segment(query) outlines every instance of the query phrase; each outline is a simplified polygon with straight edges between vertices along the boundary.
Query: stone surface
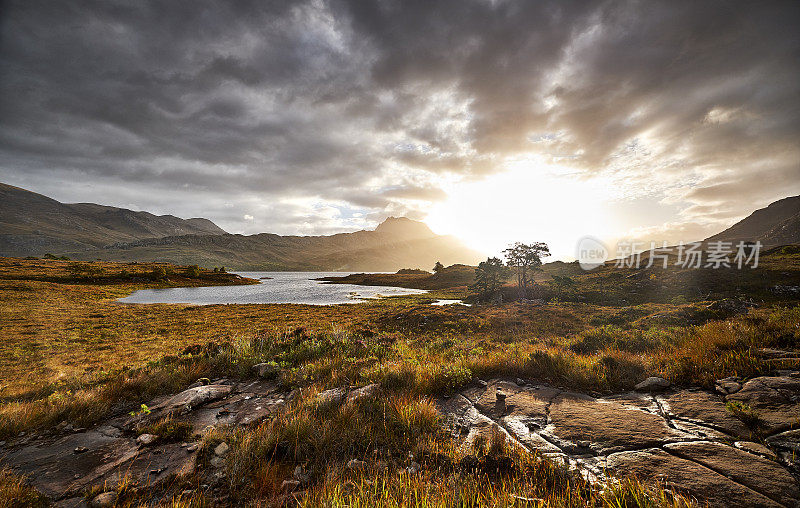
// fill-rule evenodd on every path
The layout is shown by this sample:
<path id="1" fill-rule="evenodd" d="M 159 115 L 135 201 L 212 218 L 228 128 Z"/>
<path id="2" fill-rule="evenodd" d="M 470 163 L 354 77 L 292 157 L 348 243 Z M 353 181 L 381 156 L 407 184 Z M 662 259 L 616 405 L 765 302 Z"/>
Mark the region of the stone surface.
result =
<path id="1" fill-rule="evenodd" d="M 179 412 L 190 411 L 196 407 L 224 397 L 231 393 L 233 389 L 233 385 L 221 384 L 211 384 L 188 389 L 168 399 L 163 405 L 162 409 L 166 412 L 179 411 Z"/>
<path id="2" fill-rule="evenodd" d="M 353 404 L 360 400 L 372 398 L 376 396 L 380 389 L 380 384 L 369 384 L 369 385 L 351 390 L 347 395 L 346 404 Z"/>
<path id="3" fill-rule="evenodd" d="M 795 457 L 800 455 L 800 430 L 784 432 L 767 437 L 767 446 L 749 440 L 751 431 L 726 409 L 724 397 L 699 390 L 684 390 L 668 394 L 626 393 L 603 397 L 594 397 L 545 386 L 522 385 L 505 380 L 489 380 L 485 386 L 474 385 L 451 397 L 437 400 L 436 404 L 444 425 L 464 447 L 474 451 L 476 442 L 488 443 L 498 431 L 527 449 L 564 464 L 590 481 L 604 481 L 608 473 L 636 476 L 643 481 L 661 482 L 717 506 L 798 506 L 796 476 L 800 471 Z M 498 402 L 497 392 L 506 393 L 504 412 Z M 774 399 L 786 406 L 786 395 Z M 740 440 L 733 446 L 734 436 L 742 436 L 748 440 Z M 789 382 L 782 380 L 778 385 L 785 387 Z"/>
<path id="4" fill-rule="evenodd" d="M 790 473 L 774 461 L 719 443 L 707 442 L 677 443 L 664 446 L 666 450 L 686 459 L 692 460 L 780 503 L 789 506 L 800 506 L 800 485 Z"/>
<path id="5" fill-rule="evenodd" d="M 759 419 L 759 425 L 765 433 L 770 434 L 800 426 L 800 378 L 796 378 L 788 377 L 759 377 L 747 381 L 738 392 L 726 396 L 726 401 L 736 401 L 746 404 L 756 411 Z"/>
<path id="6" fill-rule="evenodd" d="M 724 400 L 719 396 L 710 393 L 684 390 L 668 396 L 656 397 L 666 414 L 672 418 L 677 418 L 696 423 L 701 423 L 719 430 L 728 434 L 750 440 L 752 432 L 746 425 L 736 418 L 726 409 Z"/>
<path id="7" fill-rule="evenodd" d="M 276 364 L 269 362 L 265 363 L 260 363 L 253 366 L 252 369 L 259 377 L 267 379 L 275 377 L 280 370 Z"/>
<path id="8" fill-rule="evenodd" d="M 230 448 L 229 447 L 224 441 L 216 446 L 214 450 L 214 454 L 219 457 L 224 457 L 228 452 Z"/>
<path id="9" fill-rule="evenodd" d="M 660 392 L 665 390 L 670 387 L 670 382 L 665 379 L 658 377 L 650 377 L 635 385 L 635 390 L 645 392 Z"/>
<path id="10" fill-rule="evenodd" d="M 745 451 L 751 453 L 773 460 L 777 460 L 777 455 L 771 450 L 768 447 L 758 443 L 746 441 L 738 441 L 733 444 L 737 448 Z"/>
<path id="11" fill-rule="evenodd" d="M 690 494 L 715 507 L 737 507 L 748 508 L 756 506 L 779 508 L 780 504 L 753 490 L 693 461 L 678 457 L 658 448 L 636 451 L 625 451 L 612 454 L 607 458 L 606 465 L 608 471 L 624 476 L 634 476 L 640 479 L 656 480 L 664 485 Z"/>
<path id="12" fill-rule="evenodd" d="M 136 440 L 137 444 L 144 446 L 148 446 L 153 444 L 158 438 L 158 436 L 151 434 L 146 433 L 138 436 Z"/>
<path id="13" fill-rule="evenodd" d="M 92 508 L 108 508 L 114 506 L 118 497 L 117 493 L 113 491 L 108 491 L 110 492 L 105 492 L 98 495 L 93 498 L 91 504 Z"/>
<path id="14" fill-rule="evenodd" d="M 334 388 L 318 393 L 315 399 L 315 403 L 319 405 L 337 405 L 342 403 L 345 398 L 347 394 L 347 390 L 343 388 Z"/>
<path id="15" fill-rule="evenodd" d="M 563 393 L 554 398 L 549 410 L 550 421 L 545 431 L 550 440 L 563 444 L 562 449 L 585 448 L 578 445 L 578 441 L 588 441 L 592 450 L 604 453 L 626 448 L 640 448 L 660 445 L 668 442 L 690 438 L 688 434 L 669 427 L 664 419 L 658 415 L 637 409 L 629 408 L 612 401 L 603 401 L 579 394 Z"/>

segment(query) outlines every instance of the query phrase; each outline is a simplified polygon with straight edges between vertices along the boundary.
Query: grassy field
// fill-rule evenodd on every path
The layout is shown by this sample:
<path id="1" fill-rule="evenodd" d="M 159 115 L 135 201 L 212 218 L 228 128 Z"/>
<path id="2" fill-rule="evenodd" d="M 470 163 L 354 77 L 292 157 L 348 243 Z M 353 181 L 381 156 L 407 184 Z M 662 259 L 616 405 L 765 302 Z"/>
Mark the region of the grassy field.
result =
<path id="1" fill-rule="evenodd" d="M 278 380 L 288 388 L 303 387 L 307 393 L 337 386 L 380 382 L 392 394 L 379 408 L 366 402 L 344 413 L 325 414 L 303 397 L 282 416 L 252 431 L 214 437 L 234 443 L 237 480 L 231 483 L 229 496 L 238 501 L 279 497 L 275 482 L 293 468 L 300 453 L 318 458 L 317 471 L 329 464 L 335 471 L 320 478 L 301 501 L 304 505 L 341 504 L 356 506 L 425 504 L 465 506 L 473 504 L 509 505 L 513 495 L 542 499 L 563 506 L 608 505 L 679 505 L 685 501 L 631 482 L 601 493 L 587 485 L 577 485 L 557 467 L 505 450 L 483 453 L 472 475 L 458 468 L 466 454 L 438 431 L 429 397 L 450 392 L 480 377 L 519 376 L 587 392 L 625 391 L 645 377 L 659 374 L 679 385 L 711 387 L 715 379 L 733 375 L 749 377 L 790 366 L 760 356 L 760 347 L 799 348 L 800 316 L 796 294 L 783 288 L 800 285 L 800 253 L 791 247 L 766 254 L 759 269 L 750 272 L 698 270 L 696 274 L 672 270 L 626 271 L 607 267 L 586 274 L 567 264 L 547 265 L 536 290 L 546 302 L 540 305 L 511 302 L 500 305 L 430 306 L 431 295 L 390 298 L 365 304 L 325 306 L 287 305 L 127 305 L 115 300 L 139 288 L 253 283 L 228 274 L 163 265 L 0 259 L 0 441 L 24 432 L 40 431 L 65 420 L 85 426 L 121 411 L 128 410 L 157 395 L 181 390 L 200 377 L 249 376 L 252 364 L 274 360 L 281 368 Z M 376 450 L 393 455 L 397 468 L 410 451 L 426 461 L 425 478 L 387 475 L 384 470 L 355 474 L 340 471 L 342 464 Z M 709 305 L 711 299 L 753 297 L 760 305 L 743 314 Z M 271 443 L 290 432 L 296 447 L 277 455 L 267 452 Z M 486 461 L 513 456 L 514 468 L 497 477 Z M 24 489 L 11 474 L 0 471 L 1 489 Z M 555 284 L 552 275 L 567 276 L 572 282 Z M 446 290 L 461 295 L 464 287 Z"/>

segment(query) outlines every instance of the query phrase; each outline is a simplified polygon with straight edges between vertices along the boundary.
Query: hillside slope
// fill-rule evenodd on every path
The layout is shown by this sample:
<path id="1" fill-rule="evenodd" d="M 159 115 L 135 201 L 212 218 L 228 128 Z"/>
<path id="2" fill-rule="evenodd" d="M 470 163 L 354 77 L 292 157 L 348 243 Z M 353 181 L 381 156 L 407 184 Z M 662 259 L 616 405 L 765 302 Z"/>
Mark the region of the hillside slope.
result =
<path id="1" fill-rule="evenodd" d="M 16 187 L 0 183 L 0 255 L 12 256 L 41 255 L 47 252 L 62 252 L 96 248 L 119 242 L 127 242 L 141 239 L 190 234 L 199 235 L 213 235 L 226 234 L 223 230 L 207 219 L 183 219 L 169 215 L 157 216 L 147 212 L 139 212 L 121 208 L 86 203 L 66 204 L 42 195 Z"/>
<path id="2" fill-rule="evenodd" d="M 283 236 L 265 233 L 247 236 L 241 235 L 186 235 L 114 244 L 105 248 L 82 252 L 78 251 L 67 254 L 77 259 L 96 259 L 126 261 L 161 261 L 179 264 L 199 264 L 203 266 L 225 266 L 236 270 L 357 271 L 395 271 L 401 268 L 412 267 L 431 268 L 436 261 L 448 264 L 462 262 L 475 264 L 482 256 L 464 246 L 453 237 L 435 235 L 425 224 L 404 218 L 389 218 L 372 231 L 361 231 L 324 236 Z"/>
<path id="3" fill-rule="evenodd" d="M 754 212 L 744 219 L 723 231 L 706 239 L 705 241 L 759 241 L 766 246 L 773 246 L 800 243 L 800 196 L 795 196 L 782 199 Z"/>

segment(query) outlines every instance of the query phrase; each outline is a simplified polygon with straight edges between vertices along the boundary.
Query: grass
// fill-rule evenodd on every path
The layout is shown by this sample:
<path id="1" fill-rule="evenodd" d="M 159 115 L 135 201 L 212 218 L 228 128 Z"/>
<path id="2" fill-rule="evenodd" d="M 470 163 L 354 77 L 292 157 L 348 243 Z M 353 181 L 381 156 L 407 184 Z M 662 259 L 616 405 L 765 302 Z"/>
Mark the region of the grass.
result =
<path id="1" fill-rule="evenodd" d="M 454 391 L 477 378 L 521 377 L 581 391 L 608 392 L 627 390 L 647 376 L 660 375 L 679 385 L 713 387 L 715 379 L 731 376 L 752 377 L 791 365 L 792 360 L 764 359 L 758 349 L 767 347 L 795 349 L 800 342 L 800 309 L 795 298 L 772 293 L 745 316 L 710 310 L 692 291 L 673 296 L 683 279 L 673 273 L 656 282 L 647 277 L 643 284 L 664 284 L 669 297 L 639 298 L 636 303 L 620 304 L 623 294 L 636 284 L 612 271 L 581 275 L 570 272 L 571 266 L 549 266 L 552 274 L 571 277 L 575 283 L 551 287 L 544 272 L 539 289 L 556 292 L 545 305 L 508 304 L 444 307 L 427 305 L 430 295 L 386 299 L 357 305 L 316 306 L 294 305 L 122 305 L 114 300 L 142 288 L 247 282 L 229 275 L 162 265 L 166 278 L 152 277 L 156 265 L 99 263 L 89 269 L 69 262 L 2 258 L 0 266 L 0 440 L 12 438 L 21 432 L 43 431 L 63 421 L 85 427 L 120 412 L 137 411 L 154 396 L 180 391 L 200 378 L 247 377 L 253 364 L 271 360 L 281 368 L 276 380 L 286 389 L 301 388 L 301 394 L 282 415 L 249 431 L 224 429 L 206 436 L 206 460 L 212 444 L 224 440 L 231 444 L 225 493 L 237 502 L 282 499 L 281 483 L 300 465 L 313 479 L 298 498 L 301 505 L 400 506 L 508 506 L 513 505 L 682 506 L 687 500 L 630 480 L 601 491 L 578 482 L 554 464 L 511 449 L 462 450 L 440 432 L 430 398 Z M 381 383 L 381 397 L 349 406 L 317 407 L 314 394 L 329 387 Z M 784 284 L 792 284 L 800 270 L 799 253 L 778 251 L 765 261 L 765 270 L 784 272 Z M 163 420 L 139 431 L 178 441 L 189 438 L 187 427 Z M 27 497 L 23 481 L 6 471 L 0 477 L 0 492 Z M 175 498 L 175 506 L 201 506 L 207 501 L 200 496 Z M 368 467 L 357 471 L 346 468 L 349 459 L 366 460 Z M 513 466 L 497 473 L 497 457 L 506 457 Z M 407 475 L 409 452 L 422 469 Z M 727 273 L 720 284 L 704 282 L 724 296 Z M 608 294 L 608 301 L 595 301 L 597 291 Z M 748 275 L 740 284 L 754 284 Z"/>

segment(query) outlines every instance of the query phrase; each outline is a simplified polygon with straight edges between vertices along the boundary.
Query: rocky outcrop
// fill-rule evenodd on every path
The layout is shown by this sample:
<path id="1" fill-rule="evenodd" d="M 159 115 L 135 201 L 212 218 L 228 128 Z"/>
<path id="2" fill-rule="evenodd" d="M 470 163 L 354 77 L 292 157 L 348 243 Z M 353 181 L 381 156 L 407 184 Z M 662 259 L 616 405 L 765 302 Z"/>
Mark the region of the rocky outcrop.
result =
<path id="1" fill-rule="evenodd" d="M 800 453 L 800 430 L 776 432 L 797 424 L 796 416 L 800 406 L 800 386 L 792 376 L 753 378 L 732 394 L 726 396 L 697 390 L 674 390 L 656 394 L 635 392 L 603 397 L 594 397 L 518 380 L 480 381 L 455 395 L 437 402 L 444 427 L 467 448 L 498 433 L 528 450 L 561 462 L 591 481 L 605 481 L 608 474 L 637 477 L 642 480 L 660 483 L 715 506 L 743 506 L 800 507 L 797 457 Z M 764 420 L 763 425 L 749 427 L 726 409 L 726 398 L 751 405 Z M 755 441 L 764 438 L 766 445 Z"/>
<path id="2" fill-rule="evenodd" d="M 219 380 L 215 383 L 188 389 L 171 397 L 148 402 L 148 410 L 134 416 L 126 415 L 117 417 L 93 429 L 72 430 L 70 426 L 62 426 L 59 435 L 52 435 L 0 449 L 0 461 L 8 464 L 21 473 L 29 476 L 30 482 L 51 500 L 69 500 L 92 488 L 101 488 L 112 493 L 105 496 L 97 496 L 92 503 L 100 506 L 113 497 L 118 485 L 125 483 L 128 487 L 147 486 L 157 491 L 162 486 L 171 486 L 190 476 L 195 472 L 199 443 L 164 441 L 156 435 L 136 432 L 140 428 L 166 418 L 190 424 L 192 439 L 198 439 L 208 428 L 223 425 L 250 425 L 261 421 L 276 413 L 284 404 L 288 394 L 278 392 L 275 384 L 261 381 L 242 383 Z M 223 451 L 214 457 L 225 456 Z"/>

